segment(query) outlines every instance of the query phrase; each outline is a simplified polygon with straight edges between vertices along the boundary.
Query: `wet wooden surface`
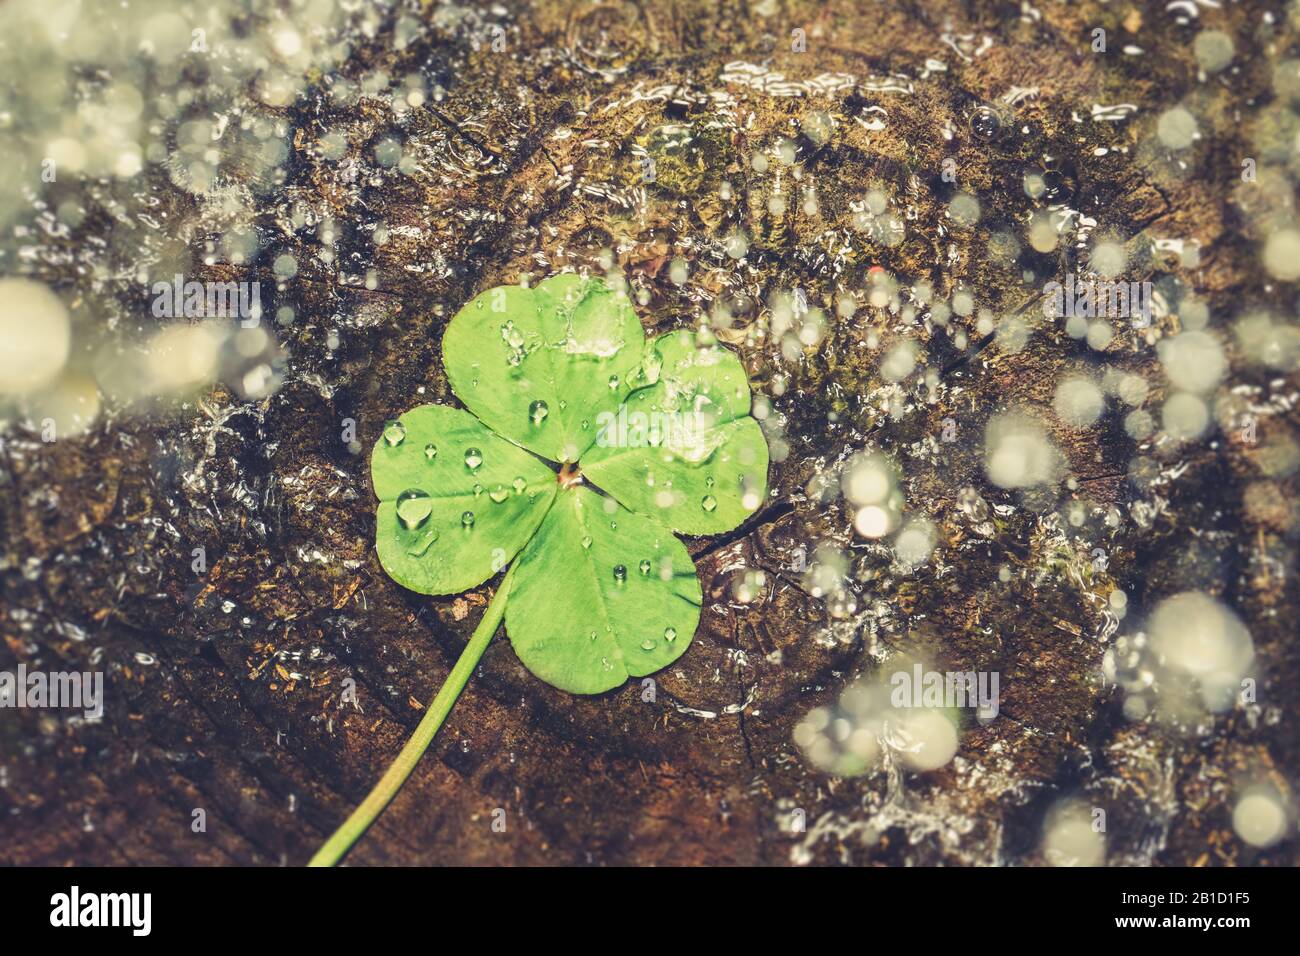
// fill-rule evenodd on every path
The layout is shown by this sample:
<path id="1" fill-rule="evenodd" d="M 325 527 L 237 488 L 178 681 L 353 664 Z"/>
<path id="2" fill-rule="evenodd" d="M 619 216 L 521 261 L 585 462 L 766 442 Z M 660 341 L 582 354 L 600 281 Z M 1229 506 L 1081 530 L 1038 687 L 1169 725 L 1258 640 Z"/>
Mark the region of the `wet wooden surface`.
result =
<path id="1" fill-rule="evenodd" d="M 0 711 L 0 861 L 22 864 L 301 864 L 365 794 L 413 728 L 473 628 L 491 589 L 441 599 L 410 594 L 386 578 L 375 557 L 368 450 L 386 419 L 419 402 L 451 402 L 438 347 L 448 317 L 479 290 L 568 268 L 594 268 L 605 248 L 649 300 L 640 310 L 648 330 L 689 326 L 715 297 L 750 296 L 726 337 L 769 397 L 789 456 L 771 470 L 772 502 L 737 534 L 690 542 L 706 597 L 700 629 L 688 654 L 658 678 L 652 703 L 635 684 L 595 698 L 570 697 L 529 676 L 500 635 L 413 778 L 348 861 L 361 864 L 533 864 L 1038 863 L 1042 815 L 1055 798 L 1079 793 L 1110 808 L 1110 855 L 1170 864 L 1296 862 L 1294 840 L 1260 855 L 1231 836 L 1232 779 L 1247 771 L 1293 785 L 1297 762 L 1294 533 L 1240 507 L 1259 452 L 1226 435 L 1186 451 L 1187 468 L 1149 528 L 1131 519 L 1133 446 L 1113 412 L 1090 430 L 1067 429 L 1047 413 L 1061 373 L 1100 358 L 1045 324 L 1019 353 L 1005 354 L 973 332 L 964 352 L 945 333 L 921 334 L 921 363 L 944 373 L 936 399 L 893 421 L 879 403 L 879 357 L 898 331 L 864 308 L 793 362 L 762 332 L 768 293 L 798 287 L 832 316 L 837 288 L 862 288 L 873 265 L 947 295 L 963 284 L 999 316 L 1024 307 L 1034 291 L 986 254 L 994 230 L 1022 233 L 1029 206 L 1019 180 L 1026 163 L 1049 151 L 1071 169 L 1081 212 L 1130 235 L 1197 237 L 1203 247 L 1198 269 L 1150 263 L 1149 276 L 1176 274 L 1227 313 L 1241 295 L 1291 306 L 1280 289 L 1264 289 L 1253 248 L 1229 235 L 1234 158 L 1251 131 L 1230 129 L 1233 105 L 1267 85 L 1268 55 L 1246 60 L 1230 94 L 1197 87 L 1186 28 L 1149 11 L 1133 33 L 1130 6 L 1043 3 L 1037 22 L 1000 3 L 664 3 L 514 9 L 504 54 L 456 30 L 396 54 L 382 42 L 357 49 L 344 72 L 429 70 L 448 90 L 399 132 L 421 167 L 371 180 L 373 143 L 394 131 L 391 118 L 370 104 L 344 109 L 314 93 L 284 114 L 294 127 L 290 181 L 267 202 L 267 241 L 255 265 L 268 289 L 276 255 L 294 253 L 300 273 L 270 304 L 293 303 L 296 322 L 277 331 L 291 356 L 287 383 L 267 401 L 246 404 L 219 387 L 171 417 L 123 418 L 85 438 L 51 445 L 15 438 L 4 447 L 0 523 L 5 530 L 0 665 L 107 671 L 106 716 L 88 725 L 59 712 Z M 1127 722 L 1116 691 L 1100 684 L 1097 597 L 1122 584 L 1136 613 L 1200 575 L 1246 619 L 1264 667 L 1261 709 L 1232 712 L 1199 738 Z M 834 781 L 807 765 L 790 737 L 799 718 L 875 667 L 880 650 L 924 651 L 937 665 L 1002 673 L 1001 718 L 963 729 L 957 760 L 890 793 L 882 776 Z M 985 535 L 956 504 L 968 484 L 993 504 L 1015 500 L 987 484 L 981 465 L 984 421 L 1014 400 L 1042 412 L 1082 489 L 1058 494 L 1125 513 L 1103 543 L 1108 569 L 1076 586 L 1065 574 L 1034 584 L 1053 559 L 1087 565 L 1091 538 L 1062 560 L 1024 506 Z M 851 517 L 837 495 L 819 496 L 815 478 L 868 442 L 894 453 L 903 469 L 909 514 L 927 514 L 940 529 L 939 561 L 903 578 L 872 548 L 853 549 L 857 612 L 835 622 L 793 569 L 820 541 L 852 542 Z M 1191 95 L 1207 99 L 1217 144 L 1177 183 L 1138 160 L 1154 114 Z M 915 208 L 899 247 L 874 246 L 851 234 L 849 206 L 874 182 Z M 296 199 L 342 223 L 336 263 L 376 269 L 377 289 L 340 285 L 311 231 L 285 234 L 271 224 Z M 785 136 L 797 145 L 801 184 L 787 168 L 788 212 L 768 211 L 775 172 L 755 172 L 750 157 Z M 639 156 L 665 123 L 696 130 L 699 154 L 658 157 L 658 182 L 643 184 Z M 723 78 L 739 60 L 800 83 L 824 76 L 827 91 L 787 97 Z M 960 230 L 946 219 L 945 157 L 983 206 L 979 225 Z M 1034 87 L 991 141 L 972 134 L 970 113 L 1019 87 Z M 1151 350 L 1118 341 L 1103 360 L 1160 382 Z M 1099 22 L 1149 55 L 1091 54 L 1088 27 Z M 769 587 L 747 606 L 731 596 L 737 566 L 764 569 Z M 1080 122 L 1095 102 L 1139 105 L 1127 123 Z M 1246 37 L 1258 28 L 1260 4 L 1215 13 Z M 348 136 L 348 160 L 326 161 L 315 144 L 328 129 Z M 821 145 L 800 133 L 815 110 L 833 118 L 834 134 Z M 721 252 L 721 240 L 738 227 L 751 238 L 743 266 Z M 1295 433 L 1295 410 L 1261 421 L 1262 439 Z M 692 281 L 680 289 L 667 276 L 674 255 L 689 261 Z M 1046 276 L 1069 260 L 1064 250 L 1029 263 Z M 816 185 L 819 214 L 801 214 L 802 185 Z M 383 219 L 391 239 L 377 246 L 361 224 Z M 1263 553 L 1283 559 L 1282 577 L 1256 571 Z M 339 437 L 350 417 L 364 451 L 352 453 Z M 791 809 L 804 809 L 810 833 L 787 832 Z M 178 231 L 194 212 L 171 196 Z M 806 30 L 807 52 L 791 52 L 792 29 Z M 195 547 L 206 548 L 207 572 L 190 570 Z M 933 444 L 950 417 L 959 441 Z M 1275 490 L 1294 502 L 1294 475 Z"/>

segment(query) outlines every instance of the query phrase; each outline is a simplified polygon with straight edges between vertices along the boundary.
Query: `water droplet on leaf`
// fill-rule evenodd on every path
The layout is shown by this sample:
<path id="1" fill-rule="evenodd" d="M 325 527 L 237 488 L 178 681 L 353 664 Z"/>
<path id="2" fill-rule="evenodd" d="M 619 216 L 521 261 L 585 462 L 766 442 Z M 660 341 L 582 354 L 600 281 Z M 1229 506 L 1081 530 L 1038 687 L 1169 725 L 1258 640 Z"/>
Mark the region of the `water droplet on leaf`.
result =
<path id="1" fill-rule="evenodd" d="M 398 420 L 390 420 L 385 423 L 383 430 L 383 439 L 389 446 L 394 447 L 399 445 L 404 441 L 406 433 L 405 426 Z"/>
<path id="2" fill-rule="evenodd" d="M 413 530 L 419 527 L 429 519 L 432 511 L 432 499 L 428 493 L 420 489 L 408 489 L 399 495 L 396 502 L 396 512 L 400 523 L 408 530 Z"/>
<path id="3" fill-rule="evenodd" d="M 428 550 L 432 544 L 438 540 L 439 536 L 437 529 L 433 527 L 429 527 L 424 533 L 416 545 L 407 550 L 407 555 L 414 557 L 422 557 Z"/>

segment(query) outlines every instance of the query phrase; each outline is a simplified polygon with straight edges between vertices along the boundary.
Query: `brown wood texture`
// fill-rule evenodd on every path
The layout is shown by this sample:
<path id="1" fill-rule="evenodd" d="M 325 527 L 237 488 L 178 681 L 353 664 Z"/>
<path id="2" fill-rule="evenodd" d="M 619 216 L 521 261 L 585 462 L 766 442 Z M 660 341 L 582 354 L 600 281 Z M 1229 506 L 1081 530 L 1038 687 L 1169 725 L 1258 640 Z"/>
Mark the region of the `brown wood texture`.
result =
<path id="1" fill-rule="evenodd" d="M 598 269 L 602 249 L 648 299 L 639 309 L 648 331 L 690 326 L 718 300 L 746 298 L 723 338 L 740 353 L 790 452 L 770 473 L 774 498 L 738 532 L 689 542 L 706 596 L 699 634 L 647 703 L 637 683 L 591 699 L 563 694 L 529 675 L 500 634 L 408 785 L 348 858 L 349 864 L 1039 864 L 1042 817 L 1054 799 L 1075 794 L 1109 809 L 1110 860 L 1184 864 L 1296 863 L 1296 839 L 1255 851 L 1232 835 L 1233 783 L 1251 772 L 1291 792 L 1298 761 L 1294 475 L 1265 483 L 1278 520 L 1241 502 L 1260 481 L 1259 449 L 1296 433 L 1294 407 L 1262 419 L 1257 447 L 1226 429 L 1161 462 L 1187 466 L 1161 493 L 1168 506 L 1143 525 L 1132 505 L 1152 498 L 1127 478 L 1136 449 L 1113 410 L 1091 429 L 1068 428 L 1050 413 L 1055 384 L 1083 362 L 1139 372 L 1163 394 L 1156 354 L 1126 330 L 1100 355 L 1041 320 L 1024 351 L 1007 353 L 971 329 L 965 350 L 935 327 L 911 332 L 939 386 L 909 389 L 901 418 L 881 403 L 880 355 L 903 333 L 871 309 L 834 319 L 838 290 L 864 287 L 873 265 L 946 296 L 964 286 L 998 316 L 1036 308 L 1036 288 L 987 253 L 995 230 L 1025 235 L 1024 167 L 1046 152 L 1059 157 L 1083 214 L 1127 237 L 1194 237 L 1202 246 L 1197 267 L 1137 259 L 1138 277 L 1183 281 L 1226 317 L 1247 300 L 1291 312 L 1293 289 L 1269 282 L 1240 226 L 1239 165 L 1258 135 L 1246 103 L 1268 95 L 1270 69 L 1297 39 L 1285 17 L 1266 30 L 1257 2 L 1204 12 L 1239 39 L 1231 86 L 1198 83 L 1188 28 L 1155 4 L 1039 3 L 1038 20 L 994 3 L 509 3 L 505 53 L 468 31 L 441 30 L 400 52 L 383 42 L 356 45 L 342 73 L 430 71 L 447 89 L 399 130 L 419 169 L 408 176 L 375 168 L 372 149 L 393 121 L 370 102 L 343 108 L 315 86 L 283 115 L 293 130 L 288 179 L 266 201 L 267 240 L 254 267 L 269 290 L 275 256 L 292 252 L 300 272 L 270 304 L 293 303 L 296 321 L 274 331 L 291 357 L 284 387 L 264 401 L 246 403 L 220 386 L 171 414 L 116 417 L 82 438 L 50 445 L 12 435 L 0 459 L 4 557 L 0 665 L 106 670 L 106 716 L 87 724 L 56 711 L 0 711 L 0 862 L 19 864 L 301 865 L 372 786 L 411 731 L 472 630 L 492 588 L 446 598 L 422 598 L 390 581 L 376 561 L 368 453 L 385 420 L 420 402 L 454 402 L 441 367 L 440 336 L 450 316 L 480 290 L 569 268 Z M 1122 586 L 1135 619 L 1162 595 L 1198 586 L 1232 603 L 1251 631 L 1261 663 L 1261 706 L 1220 716 L 1200 735 L 1125 720 L 1121 694 L 1101 683 L 1100 599 Z M 963 728 L 957 759 L 933 773 L 835 780 L 809 766 L 791 739 L 795 724 L 891 651 L 922 652 L 942 667 L 1000 671 L 1003 697 L 999 719 Z M 983 425 L 993 413 L 1018 402 L 1040 413 L 1076 480 L 1044 512 L 1078 500 L 1123 514 L 1115 529 L 1090 523 L 1063 554 L 1039 515 L 983 476 Z M 850 510 L 818 481 L 866 444 L 893 453 L 903 471 L 908 513 L 928 515 L 940 532 L 935 562 L 900 576 L 882 549 L 853 539 Z M 763 331 L 769 293 L 799 287 L 832 318 L 826 340 L 791 362 Z M 856 610 L 838 621 L 803 587 L 796 556 L 826 540 L 850 549 Z M 1210 136 L 1178 178 L 1142 154 L 1159 111 L 1192 98 Z M 873 246 L 852 231 L 850 205 L 876 184 L 915 212 L 898 247 Z M 158 185 L 171 230 L 193 239 L 195 276 L 232 279 L 231 267 L 202 265 L 198 205 Z M 341 225 L 334 263 L 322 262 L 315 233 L 274 227 L 297 200 Z M 949 156 L 983 209 L 977 227 L 954 226 L 940 169 Z M 726 78 L 741 61 L 798 83 L 843 74 L 793 97 Z M 759 173 L 750 160 L 787 137 L 798 163 L 780 171 L 789 209 L 769 211 L 778 166 Z M 1016 510 L 981 528 L 956 502 L 966 485 Z M 763 569 L 768 587 L 749 605 L 732 598 L 736 567 Z M 1001 102 L 1007 120 L 990 140 L 971 132 L 972 111 Z M 693 148 L 673 153 L 654 133 L 668 123 L 692 128 Z M 315 144 L 329 130 L 347 136 L 348 157 L 326 161 Z M 1127 122 L 1092 122 L 1092 104 L 1136 104 Z M 720 252 L 733 228 L 750 236 L 743 263 Z M 1230 349 L 1233 383 L 1266 381 Z M 806 135 L 814 111 L 834 122 L 825 143 Z M 1041 277 L 1073 260 L 1064 247 L 1037 262 Z M 1091 26 L 1109 28 L 1111 53 L 1090 52 Z M 657 182 L 641 182 L 640 149 L 657 158 Z M 1107 569 L 1072 578 L 1100 545 Z M 360 454 L 339 440 L 346 418 L 356 420 Z M 337 280 L 374 267 L 376 290 Z M 668 279 L 676 255 L 691 266 L 685 287 Z M 818 214 L 800 211 L 804 186 L 816 186 Z M 789 833 L 791 809 L 804 809 L 809 832 Z M 391 238 L 377 246 L 364 226 L 383 220 Z M 956 422 L 958 441 L 936 443 L 945 418 Z M 209 570 L 191 572 L 191 549 L 203 546 Z M 356 680 L 358 704 L 342 703 L 344 680 Z M 794 28 L 806 30 L 807 51 L 791 51 Z M 44 280 L 77 281 L 52 267 Z M 1007 106 L 1013 87 L 1035 90 Z"/>

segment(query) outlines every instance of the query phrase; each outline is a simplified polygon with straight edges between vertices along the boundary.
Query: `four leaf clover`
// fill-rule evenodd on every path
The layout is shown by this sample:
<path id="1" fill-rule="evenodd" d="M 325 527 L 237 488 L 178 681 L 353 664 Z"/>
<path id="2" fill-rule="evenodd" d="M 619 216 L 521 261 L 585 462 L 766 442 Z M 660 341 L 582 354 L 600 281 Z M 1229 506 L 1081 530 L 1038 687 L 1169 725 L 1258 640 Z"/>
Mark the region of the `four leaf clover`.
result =
<path id="1" fill-rule="evenodd" d="M 648 341 L 625 294 L 595 280 L 564 273 L 534 287 L 497 287 L 478 296 L 454 316 L 443 338 L 444 363 L 451 388 L 469 410 L 423 404 L 386 423 L 370 460 L 377 499 L 376 537 L 379 560 L 392 579 L 417 593 L 450 594 L 478 586 L 512 562 L 456 664 L 412 735 L 373 790 L 311 859 L 313 867 L 337 864 L 396 794 L 447 717 L 503 618 L 519 660 L 539 678 L 567 692 L 597 694 L 661 669 L 680 657 L 693 638 L 703 596 L 689 552 L 673 532 L 697 535 L 730 531 L 758 508 L 767 493 L 768 450 L 761 429 L 751 416 L 748 380 L 736 355 L 685 330 Z"/>
<path id="2" fill-rule="evenodd" d="M 677 659 L 690 643 L 698 621 L 701 591 L 690 556 L 673 531 L 696 535 L 730 531 L 756 510 L 766 495 L 768 452 L 762 432 L 751 415 L 748 379 L 736 355 L 714 344 L 698 345 L 693 331 L 672 332 L 648 342 L 625 293 L 610 290 L 604 281 L 564 273 L 530 288 L 502 286 L 482 293 L 457 313 L 446 330 L 442 348 L 449 383 L 469 411 L 436 405 L 418 406 L 387 425 L 372 454 L 372 474 L 378 507 L 376 534 L 379 559 L 392 579 L 418 593 L 451 594 L 480 585 L 515 558 L 505 629 L 520 660 L 538 677 L 568 692 L 595 694 L 660 669 Z"/>

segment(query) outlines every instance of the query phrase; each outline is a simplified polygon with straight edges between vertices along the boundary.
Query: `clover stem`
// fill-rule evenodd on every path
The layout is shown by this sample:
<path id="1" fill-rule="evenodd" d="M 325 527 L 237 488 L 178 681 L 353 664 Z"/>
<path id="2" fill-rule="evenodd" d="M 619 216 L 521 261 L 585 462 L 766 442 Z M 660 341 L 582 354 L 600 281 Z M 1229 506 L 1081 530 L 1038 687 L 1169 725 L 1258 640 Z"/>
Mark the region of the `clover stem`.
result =
<path id="1" fill-rule="evenodd" d="M 409 776 L 450 712 L 494 635 L 503 617 L 515 567 L 512 565 L 485 611 L 467 645 L 412 735 L 379 781 L 363 801 L 315 854 L 307 865 L 313 867 L 333 866 L 338 863 L 351 847 L 365 832 L 395 796 Z"/>

